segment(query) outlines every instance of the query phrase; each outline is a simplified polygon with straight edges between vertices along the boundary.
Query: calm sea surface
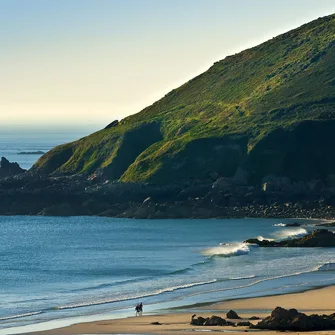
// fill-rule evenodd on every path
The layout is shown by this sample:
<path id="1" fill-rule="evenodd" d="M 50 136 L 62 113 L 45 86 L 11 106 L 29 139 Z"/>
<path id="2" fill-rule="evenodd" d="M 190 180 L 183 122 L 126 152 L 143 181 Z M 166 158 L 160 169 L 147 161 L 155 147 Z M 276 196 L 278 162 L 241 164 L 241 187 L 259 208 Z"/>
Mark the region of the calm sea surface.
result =
<path id="1" fill-rule="evenodd" d="M 0 334 L 17 333 L 59 327 L 76 322 L 134 315 L 135 303 L 144 302 L 144 313 L 155 313 L 173 307 L 183 309 L 184 306 L 235 298 L 294 292 L 335 283 L 335 248 L 272 248 L 264 249 L 242 243 L 245 239 L 260 236 L 277 239 L 299 236 L 314 228 L 316 221 L 302 220 L 303 226 L 296 228 L 286 228 L 280 223 L 293 221 L 285 220 L 253 219 L 229 220 L 135 220 L 94 217 L 0 217 Z M 72 131 L 12 131 L 7 129 L 0 131 L 0 155 L 17 162 L 24 168 L 30 168 L 40 155 L 17 155 L 23 151 L 46 151 L 59 144 L 74 140 L 87 134 L 90 130 Z"/>
<path id="2" fill-rule="evenodd" d="M 58 145 L 73 141 L 89 134 L 99 129 L 97 127 L 87 126 L 81 128 L 65 128 L 61 129 L 53 128 L 38 128 L 34 129 L 20 128 L 6 128 L 0 127 L 0 158 L 3 156 L 7 158 L 10 162 L 17 162 L 23 169 L 29 169 L 37 160 L 42 154 L 20 154 L 18 153 L 37 152 L 39 151 L 46 152 Z"/>

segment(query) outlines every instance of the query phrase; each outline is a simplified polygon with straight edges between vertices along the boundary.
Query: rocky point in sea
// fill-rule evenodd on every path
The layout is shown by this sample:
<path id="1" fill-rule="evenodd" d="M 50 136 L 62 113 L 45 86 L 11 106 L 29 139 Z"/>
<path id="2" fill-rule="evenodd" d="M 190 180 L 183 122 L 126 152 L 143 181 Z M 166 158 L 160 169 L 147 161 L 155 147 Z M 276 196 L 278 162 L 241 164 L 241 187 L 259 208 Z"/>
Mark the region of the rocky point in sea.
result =
<path id="1" fill-rule="evenodd" d="M 309 234 L 299 238 L 294 239 L 290 239 L 279 241 L 268 240 L 266 239 L 261 240 L 253 238 L 245 241 L 245 243 L 256 244 L 261 247 L 335 247 L 335 233 L 331 232 L 326 229 L 318 229 Z"/>
<path id="2" fill-rule="evenodd" d="M 20 167 L 18 163 L 14 162 L 10 162 L 4 157 L 2 157 L 0 163 L 0 179 L 3 178 L 17 175 L 22 173 L 26 171 Z"/>

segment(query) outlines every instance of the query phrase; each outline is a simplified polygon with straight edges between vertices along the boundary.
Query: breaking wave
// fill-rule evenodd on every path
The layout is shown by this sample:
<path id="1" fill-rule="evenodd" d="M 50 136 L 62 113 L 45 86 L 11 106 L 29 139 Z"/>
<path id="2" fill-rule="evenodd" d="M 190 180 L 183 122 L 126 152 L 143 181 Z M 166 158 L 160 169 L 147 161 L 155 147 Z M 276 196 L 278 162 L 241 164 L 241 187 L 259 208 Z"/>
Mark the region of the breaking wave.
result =
<path id="1" fill-rule="evenodd" d="M 302 228 L 293 228 L 291 229 L 285 229 L 279 232 L 277 232 L 273 234 L 276 238 L 281 239 L 283 239 L 298 238 L 303 236 L 309 233 L 308 232 L 306 229 Z"/>
<path id="2" fill-rule="evenodd" d="M 209 257 L 228 257 L 244 255 L 249 253 L 250 251 L 250 244 L 244 243 L 232 243 L 230 244 L 223 244 L 216 247 L 214 247 L 203 250 L 202 254 Z"/>
<path id="3" fill-rule="evenodd" d="M 256 238 L 260 241 L 266 240 L 271 241 L 275 240 L 274 239 L 261 236 L 259 236 Z"/>
<path id="4" fill-rule="evenodd" d="M 177 286 L 173 286 L 157 290 L 158 291 L 151 292 L 146 294 L 138 295 L 131 296 L 119 299 L 106 299 L 95 301 L 76 303 L 74 304 L 55 307 L 52 309 L 57 310 L 73 309 L 76 308 L 85 307 L 99 305 L 116 302 L 126 301 L 145 298 L 162 294 L 167 292 L 171 292 L 188 288 L 210 284 L 217 282 L 217 281 L 218 280 L 214 279 L 213 280 L 201 282 L 191 283 Z"/>
<path id="5" fill-rule="evenodd" d="M 0 321 L 10 320 L 15 319 L 26 317 L 37 315 L 42 313 L 42 311 L 37 311 L 39 312 L 30 312 L 22 314 L 14 315 L 12 316 L 0 317 Z"/>
<path id="6" fill-rule="evenodd" d="M 248 276 L 234 277 L 229 278 L 229 280 L 240 280 L 251 279 L 256 278 L 256 275 L 252 275 Z"/>
<path id="7" fill-rule="evenodd" d="M 249 283 L 242 285 L 225 288 L 221 288 L 213 290 L 204 291 L 192 293 L 187 296 L 193 296 L 200 295 L 206 293 L 218 292 L 231 291 L 238 289 L 242 289 L 254 286 L 261 283 L 279 279 L 292 277 L 310 273 L 318 271 L 318 269 L 324 265 L 321 265 L 320 267 L 315 269 L 286 274 L 269 277 L 258 279 Z M 331 266 L 335 265 L 335 263 L 329 263 L 333 265 Z M 253 277 L 250 278 L 257 278 L 257 276 Z"/>
<path id="8" fill-rule="evenodd" d="M 323 264 L 317 267 L 317 270 L 320 271 L 335 271 L 335 263 L 331 262 L 330 262 Z"/>
<path id="9" fill-rule="evenodd" d="M 286 227 L 286 224 L 282 223 L 277 223 L 279 224 L 274 224 L 274 226 L 279 227 Z"/>

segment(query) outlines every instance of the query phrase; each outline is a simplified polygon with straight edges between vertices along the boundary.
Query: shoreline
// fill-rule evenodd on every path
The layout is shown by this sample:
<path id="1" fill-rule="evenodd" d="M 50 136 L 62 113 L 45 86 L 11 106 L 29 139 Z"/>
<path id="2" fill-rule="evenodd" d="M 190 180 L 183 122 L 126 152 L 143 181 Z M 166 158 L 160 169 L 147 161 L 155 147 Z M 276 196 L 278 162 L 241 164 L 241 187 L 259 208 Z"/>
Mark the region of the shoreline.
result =
<path id="1" fill-rule="evenodd" d="M 226 318 L 226 313 L 231 309 L 235 310 L 242 318 L 248 318 L 255 315 L 263 318 L 269 315 L 272 310 L 278 306 L 285 308 L 295 308 L 299 311 L 308 314 L 330 314 L 335 313 L 335 300 L 330 298 L 335 296 L 335 285 L 316 288 L 300 292 L 278 295 L 267 296 L 251 298 L 244 298 L 212 303 L 199 307 L 192 306 L 185 307 L 183 312 L 153 314 L 153 315 L 144 315 L 140 317 L 130 316 L 123 318 L 78 323 L 65 327 L 42 331 L 25 333 L 20 334 L 57 335 L 98 334 L 158 334 L 163 335 L 174 334 L 178 334 L 182 335 L 187 334 L 194 335 L 200 332 L 232 332 L 235 334 L 246 333 L 247 327 L 197 327 L 190 324 L 191 315 L 194 314 L 192 309 L 197 308 L 197 316 L 207 317 L 212 315 L 216 315 Z M 264 334 L 273 334 L 277 331 L 260 331 Z M 322 334 L 335 334 L 335 331 L 323 331 Z M 320 332 L 309 332 L 309 334 L 320 334 Z M 251 330 L 254 332 L 261 332 L 257 330 Z M 254 324 L 259 321 L 253 321 Z M 157 322 L 160 324 L 151 324 Z"/>

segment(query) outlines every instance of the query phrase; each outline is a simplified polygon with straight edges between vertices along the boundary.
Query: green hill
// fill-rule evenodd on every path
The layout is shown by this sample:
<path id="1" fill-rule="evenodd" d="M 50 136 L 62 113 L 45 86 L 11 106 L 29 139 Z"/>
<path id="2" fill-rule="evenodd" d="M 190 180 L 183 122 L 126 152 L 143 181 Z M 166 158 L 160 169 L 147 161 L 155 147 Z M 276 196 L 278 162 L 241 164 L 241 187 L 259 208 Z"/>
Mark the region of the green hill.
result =
<path id="1" fill-rule="evenodd" d="M 212 180 L 221 177 L 232 177 L 240 170 L 248 172 L 250 183 L 270 174 L 289 177 L 298 180 L 326 178 L 335 172 L 335 14 L 314 21 L 257 46 L 217 62 L 207 71 L 174 90 L 161 99 L 137 114 L 128 117 L 108 128 L 74 142 L 57 147 L 40 158 L 32 170 L 50 174 L 90 174 L 99 169 L 108 179 L 128 182 L 143 181 L 161 184 L 186 180 Z"/>

